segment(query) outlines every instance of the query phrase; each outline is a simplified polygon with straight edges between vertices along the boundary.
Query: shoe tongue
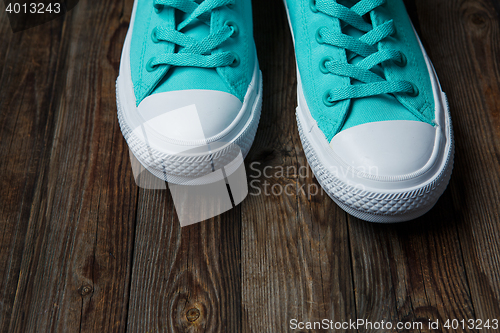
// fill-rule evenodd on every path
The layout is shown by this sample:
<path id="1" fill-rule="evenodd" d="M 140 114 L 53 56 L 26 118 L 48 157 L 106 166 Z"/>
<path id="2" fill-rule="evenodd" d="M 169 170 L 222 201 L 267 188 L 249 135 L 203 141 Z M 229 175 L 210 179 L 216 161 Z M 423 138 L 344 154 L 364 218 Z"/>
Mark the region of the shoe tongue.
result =
<path id="1" fill-rule="evenodd" d="M 364 35 L 365 33 L 345 23 L 341 22 L 341 23 L 345 27 L 341 29 L 343 33 L 352 37 L 358 39 Z M 338 3 L 350 8 L 358 2 L 354 0 L 339 0 Z M 384 76 L 381 66 L 377 65 L 370 70 L 383 78 Z M 355 65 L 364 59 L 363 57 L 357 55 L 348 62 Z M 366 16 L 370 20 L 370 16 L 368 13 Z M 347 51 L 348 55 L 352 52 Z"/>
<path id="2" fill-rule="evenodd" d="M 409 120 L 420 121 L 409 111 L 391 94 L 384 94 L 351 100 L 350 106 L 349 115 L 344 124 L 342 130 L 364 123 L 381 121 L 396 120 Z M 342 33 L 358 39 L 366 33 L 347 24 L 343 23 Z M 370 70 L 385 79 L 385 75 L 381 66 L 377 65 Z M 348 62 L 355 65 L 365 58 L 361 56 L 357 55 Z M 348 7 L 353 5 L 358 1 L 347 0 L 337 1 Z M 364 83 L 351 79 L 353 85 L 363 84 Z M 351 52 L 347 51 L 348 56 Z"/>
<path id="3" fill-rule="evenodd" d="M 358 0 L 339 0 L 335 1 L 339 4 L 340 4 L 349 8 L 350 8 L 356 4 L 356 3 L 360 1 Z"/>
<path id="4" fill-rule="evenodd" d="M 181 32 L 188 36 L 192 37 L 197 40 L 201 40 L 210 34 L 210 27 L 198 19 L 194 19 L 193 21 L 181 30 Z M 188 18 L 190 14 L 177 10 L 175 14 L 175 21 L 176 27 L 182 22 Z M 179 50 L 183 48 L 179 48 Z M 198 1 L 201 2 L 203 1 Z"/>
<path id="5" fill-rule="evenodd" d="M 349 25 L 346 25 L 342 30 L 343 33 L 357 39 L 358 39 L 365 34 L 361 31 Z M 380 65 L 377 65 L 370 70 L 383 78 L 384 78 L 384 74 L 382 69 Z M 364 59 L 364 57 L 357 55 L 348 62 L 354 65 L 355 65 Z M 348 51 L 347 51 L 348 56 L 352 52 Z"/>
<path id="6" fill-rule="evenodd" d="M 212 90 L 222 91 L 230 93 L 228 88 L 215 69 L 211 68 L 187 67 L 171 67 L 165 77 L 158 84 L 153 93 L 193 89 Z M 206 24 L 198 19 L 194 19 L 193 21 L 181 30 L 182 33 L 193 38 L 198 41 L 206 37 L 210 34 L 210 27 Z M 175 16 L 175 25 L 177 26 L 186 19 L 190 15 L 176 9 Z M 180 46 L 176 46 L 175 50 L 176 54 L 184 48 Z M 197 3 L 203 2 L 203 0 L 198 0 Z"/>

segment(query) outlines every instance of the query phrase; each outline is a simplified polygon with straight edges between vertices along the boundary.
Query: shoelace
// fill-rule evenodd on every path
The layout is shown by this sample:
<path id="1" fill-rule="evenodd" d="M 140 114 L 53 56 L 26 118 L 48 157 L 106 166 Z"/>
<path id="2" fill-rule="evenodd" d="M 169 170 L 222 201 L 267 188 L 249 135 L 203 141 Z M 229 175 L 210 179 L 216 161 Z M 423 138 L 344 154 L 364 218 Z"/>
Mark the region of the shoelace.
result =
<path id="1" fill-rule="evenodd" d="M 321 12 L 339 20 L 365 33 L 358 39 L 345 34 L 332 32 L 326 27 L 319 28 L 316 33 L 316 39 L 318 43 L 327 44 L 350 51 L 347 58 L 348 63 L 336 61 L 331 57 L 325 57 L 321 60 L 320 67 L 321 71 L 326 74 L 333 74 L 354 79 L 364 83 L 329 90 L 324 93 L 323 100 L 325 105 L 332 106 L 338 102 L 344 100 L 367 97 L 382 94 L 405 93 L 415 97 L 418 93 L 417 88 L 411 83 L 407 81 L 388 81 L 370 70 L 376 66 L 386 61 L 392 61 L 399 66 L 405 66 L 407 61 L 405 55 L 398 50 L 388 49 L 378 51 L 376 44 L 397 32 L 392 19 L 375 28 L 363 19 L 363 16 L 385 3 L 385 0 L 361 0 L 350 8 L 344 6 L 331 0 L 310 0 L 310 7 L 313 12 Z M 358 55 L 365 58 L 355 65 L 348 62 Z"/>
<path id="2" fill-rule="evenodd" d="M 236 36 L 238 32 L 238 28 L 235 23 L 228 21 L 218 30 L 212 32 L 211 26 L 211 33 L 200 41 L 181 32 L 181 30 L 196 19 L 210 26 L 210 14 L 213 10 L 223 6 L 230 6 L 234 4 L 234 0 L 204 0 L 199 4 L 192 0 L 154 0 L 154 5 L 157 15 L 166 7 L 174 8 L 190 15 L 174 29 L 170 27 L 158 26 L 153 29 L 151 39 L 156 43 L 163 41 L 172 43 L 184 48 L 177 53 L 168 53 L 159 55 L 150 59 L 146 65 L 147 71 L 154 71 L 161 65 L 181 66 L 211 68 L 215 68 L 225 66 L 237 66 L 239 63 L 239 58 L 235 53 L 229 52 L 223 52 L 212 54 L 212 51 L 230 38 Z"/>

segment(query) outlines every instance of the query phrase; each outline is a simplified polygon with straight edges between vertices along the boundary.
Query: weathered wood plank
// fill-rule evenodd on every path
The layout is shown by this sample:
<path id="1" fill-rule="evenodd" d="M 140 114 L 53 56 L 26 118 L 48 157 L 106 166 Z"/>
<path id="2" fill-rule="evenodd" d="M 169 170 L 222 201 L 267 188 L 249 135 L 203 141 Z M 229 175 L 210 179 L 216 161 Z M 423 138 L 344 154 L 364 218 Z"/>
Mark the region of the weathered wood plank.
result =
<path id="1" fill-rule="evenodd" d="M 47 145 L 41 157 L 41 170 L 35 172 L 40 175 L 32 194 L 34 198 L 29 217 L 17 287 L 9 331 L 18 332 L 49 331 L 124 331 L 126 319 L 137 189 L 133 184 L 126 145 L 123 143 L 116 118 L 114 95 L 114 80 L 117 74 L 116 58 L 119 54 L 115 52 L 111 43 L 121 43 L 127 28 L 119 21 L 123 6 L 118 1 L 102 3 L 80 1 L 79 5 L 65 17 L 62 46 L 57 47 L 58 54 L 57 65 L 59 69 L 52 93 L 53 104 L 50 122 L 37 130 L 46 132 Z M 25 50 L 30 50 L 29 43 L 41 43 L 34 49 L 46 52 L 52 49 L 54 43 L 43 44 L 45 25 L 22 33 L 33 37 L 26 39 Z M 46 56 L 29 58 L 31 64 L 40 67 L 35 72 L 45 69 Z M 38 110 L 40 119 L 46 117 L 47 110 Z M 38 91 L 29 92 L 36 101 Z M 22 63 L 13 68 L 23 68 Z M 109 54 L 115 61 L 108 61 Z M 20 49 L 18 57 L 24 53 Z"/>
<path id="2" fill-rule="evenodd" d="M 181 228 L 168 190 L 141 190 L 138 211 L 128 323 L 127 330 L 131 332 L 240 332 L 241 318 L 241 262 L 240 234 L 241 212 L 239 206 L 215 218 L 190 226 Z"/>
<path id="3" fill-rule="evenodd" d="M 58 64 L 59 54 L 62 45 L 61 41 L 62 19 L 58 19 L 43 26 L 36 31 L 32 30 L 13 34 L 3 11 L 0 15 L 0 73 L 0 155 L 1 184 L 0 189 L 0 331 L 7 331 L 12 319 L 13 306 L 21 268 L 21 263 L 30 217 L 30 208 L 36 199 L 34 194 L 43 166 L 42 160 L 50 146 L 55 103 L 52 93 L 61 90 L 54 86 L 61 68 Z"/>
<path id="4" fill-rule="evenodd" d="M 476 0 L 458 1 L 424 1 L 418 4 L 419 11 L 427 13 L 422 18 L 421 27 L 432 50 L 432 56 L 445 91 L 447 92 L 453 119 L 456 138 L 456 155 L 454 173 L 450 186 L 453 199 L 457 225 L 476 318 L 486 320 L 500 317 L 500 286 L 499 282 L 500 262 L 498 255 L 500 248 L 498 241 L 500 237 L 500 73 L 499 65 L 500 53 L 500 3 L 496 1 Z M 434 7 L 433 12 L 427 7 Z"/>
<path id="5" fill-rule="evenodd" d="M 0 77 L 5 67 L 6 54 L 7 55 L 10 45 L 12 39 L 14 35 L 10 26 L 6 11 L 4 10 L 3 5 L 0 4 L 0 45 L 2 46 L 0 49 Z"/>
<path id="6" fill-rule="evenodd" d="M 261 122 L 254 145 L 249 155 L 247 168 L 250 184 L 250 195 L 243 204 L 242 244 L 243 332 L 286 332 L 290 330 L 291 320 L 306 321 L 316 321 L 324 318 L 342 321 L 355 316 L 346 214 L 336 206 L 320 188 L 307 165 L 300 141 L 295 119 L 296 95 L 296 80 L 294 52 L 283 3 L 277 2 L 255 1 L 254 5 L 255 35 L 260 63 L 264 78 L 264 100 Z"/>
<path id="7" fill-rule="evenodd" d="M 385 225 L 371 224 L 350 217 L 350 232 L 353 257 L 353 271 L 358 317 L 373 322 L 387 321 L 395 325 L 399 322 L 422 323 L 422 328 L 414 326 L 408 331 L 431 332 L 429 322 L 439 320 L 442 326 L 447 319 L 467 320 L 474 319 L 474 312 L 464 267 L 459 238 L 456 228 L 452 201 L 448 190 L 433 210 L 423 217 L 410 223 L 395 225 Z M 441 325 L 442 331 L 457 332 L 470 331 L 461 329 L 453 330 L 443 329 Z M 363 329 L 359 332 L 371 332 L 371 329 Z"/>
<path id="8" fill-rule="evenodd" d="M 477 267 L 471 268 L 471 258 L 466 256 L 464 261 L 462 250 L 464 237 L 470 239 L 472 234 L 470 227 L 473 217 L 464 218 L 463 212 L 451 199 L 463 196 L 462 189 L 459 194 L 454 188 L 463 176 L 470 177 L 465 170 L 456 167 L 450 184 L 451 190 L 447 190 L 434 209 L 419 220 L 399 226 L 378 226 L 351 219 L 350 229 L 354 266 L 354 282 L 357 293 L 357 314 L 368 313 L 372 320 L 421 321 L 424 325 L 424 332 L 428 332 L 428 321 L 440 320 L 442 325 L 446 319 L 466 320 L 480 318 L 495 318 L 496 313 L 489 312 L 485 317 L 478 312 L 476 304 L 484 304 L 474 292 L 474 282 L 469 275 L 478 273 Z M 468 42 L 457 23 L 458 8 L 454 8 L 455 3 L 443 1 L 439 2 L 415 3 L 408 1 L 410 8 L 418 8 L 418 22 L 416 12 L 410 12 L 433 61 L 449 100 L 454 123 L 457 146 L 456 166 L 461 163 L 462 144 L 469 145 L 470 135 L 459 129 L 472 124 L 479 131 L 484 131 L 485 127 L 474 119 L 472 109 L 457 101 L 470 92 L 480 88 L 481 84 L 473 79 L 463 82 L 464 64 L 474 62 L 473 52 L 457 52 L 457 45 Z M 492 170 L 488 173 L 482 173 L 482 183 L 497 179 L 498 161 L 493 155 L 488 158 Z M 498 210 L 498 202 L 492 199 L 487 211 L 494 212 Z M 460 332 L 473 330 L 460 328 L 442 330 Z M 452 70 L 451 56 L 462 59 L 456 62 Z M 497 225 L 499 221 L 487 221 L 485 225 Z M 497 285 L 497 279 L 493 278 L 490 283 Z M 475 240 L 473 247 L 481 244 Z M 457 81 L 465 83 L 457 86 Z M 493 133 L 487 130 L 486 135 Z M 462 232 L 465 226 L 467 233 Z M 475 189 L 480 189 L 476 183 Z"/>

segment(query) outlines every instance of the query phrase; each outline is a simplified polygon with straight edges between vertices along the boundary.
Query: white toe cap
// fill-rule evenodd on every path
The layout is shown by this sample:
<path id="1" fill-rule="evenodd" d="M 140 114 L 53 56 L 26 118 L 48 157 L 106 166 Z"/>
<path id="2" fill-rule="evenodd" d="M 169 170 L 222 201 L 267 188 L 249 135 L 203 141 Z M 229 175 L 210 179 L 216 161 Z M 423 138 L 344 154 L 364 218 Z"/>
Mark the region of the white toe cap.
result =
<path id="1" fill-rule="evenodd" d="M 432 125 L 423 122 L 398 120 L 400 121 L 387 121 L 367 123 L 350 128 L 340 132 L 330 141 L 330 146 L 334 151 L 345 163 L 361 172 L 374 176 L 389 177 L 398 177 L 411 174 L 421 169 L 429 162 L 433 153 L 436 135 L 436 130 Z"/>
<path id="2" fill-rule="evenodd" d="M 209 90 L 181 90 L 154 94 L 149 96 L 140 103 L 138 107 L 138 111 L 144 122 L 147 126 L 158 134 L 169 139 L 190 142 L 204 140 L 217 135 L 230 126 L 242 108 L 242 103 L 237 97 L 225 92 Z"/>

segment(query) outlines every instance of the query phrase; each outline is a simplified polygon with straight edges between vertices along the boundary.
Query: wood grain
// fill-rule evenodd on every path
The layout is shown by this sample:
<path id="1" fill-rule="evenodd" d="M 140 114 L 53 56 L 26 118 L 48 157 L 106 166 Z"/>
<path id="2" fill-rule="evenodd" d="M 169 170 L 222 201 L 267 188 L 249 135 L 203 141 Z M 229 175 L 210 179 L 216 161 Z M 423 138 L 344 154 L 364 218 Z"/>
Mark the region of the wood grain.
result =
<path id="1" fill-rule="evenodd" d="M 485 320 L 500 317 L 500 287 L 499 283 L 500 261 L 498 257 L 500 230 L 500 74 L 499 66 L 500 48 L 499 1 L 464 1 L 458 2 L 436 1 L 419 4 L 419 9 L 426 12 L 421 26 L 431 47 L 431 53 L 444 89 L 447 93 L 452 114 L 457 144 L 454 174 L 450 186 L 452 194 L 459 237 L 476 318 Z M 435 6 L 440 9 L 433 12 L 425 9 L 426 5 Z"/>
<path id="2" fill-rule="evenodd" d="M 169 191 L 165 190 L 141 190 L 137 220 L 136 238 L 134 252 L 134 266 L 131 283 L 131 292 L 127 330 L 133 332 L 241 332 L 241 262 L 240 233 L 241 211 L 238 207 L 215 218 L 181 229 Z"/>
<path id="3" fill-rule="evenodd" d="M 50 147 L 55 100 L 52 94 L 57 76 L 59 51 L 62 46 L 61 39 L 62 20 L 57 20 L 43 26 L 38 32 L 30 31 L 13 34 L 4 12 L 2 10 L 0 29 L 0 74 L 0 157 L 1 182 L 0 191 L 0 332 L 6 332 L 15 316 L 13 312 L 14 301 L 18 295 L 19 281 L 22 267 L 21 263 L 26 244 L 26 236 L 30 225 L 31 207 L 38 200 L 35 193 L 43 165 L 42 159 Z"/>
<path id="4" fill-rule="evenodd" d="M 0 15 L 0 44 L 2 47 L 0 50 L 0 75 L 2 75 L 1 71 L 2 72 L 5 68 L 5 61 L 7 60 L 6 56 L 9 50 L 10 44 L 14 34 L 13 33 L 8 20 L 7 13 L 3 10 L 1 10 Z M 1 7 L 3 5 L 0 5 L 0 9 Z"/>
<path id="5" fill-rule="evenodd" d="M 118 74 L 107 58 L 110 42 L 120 24 L 121 7 L 102 3 L 98 4 L 82 1 L 63 21 L 57 20 L 41 27 L 16 34 L 21 40 L 18 52 L 12 54 L 11 64 L 15 70 L 26 69 L 22 63 L 26 51 L 28 56 L 24 63 L 32 65 L 20 87 L 32 88 L 24 93 L 31 101 L 20 101 L 25 107 L 38 113 L 18 115 L 22 125 L 36 121 L 24 136 L 32 135 L 37 144 L 44 144 L 42 153 L 29 157 L 40 160 L 40 168 L 31 170 L 38 178 L 33 187 L 26 190 L 34 199 L 23 206 L 27 212 L 21 220 L 26 225 L 18 237 L 22 250 L 15 259 L 20 260 L 20 272 L 17 280 L 9 330 L 13 332 L 46 331 L 122 331 L 125 326 L 137 189 L 130 185 L 132 181 L 127 152 L 116 122 L 114 94 L 114 78 Z M 38 91 L 33 89 L 40 80 L 52 80 Z M 22 152 L 23 138 L 19 138 L 12 148 Z M 18 101 L 23 88 L 13 94 L 12 101 Z M 34 51 L 43 51 L 47 54 L 28 54 Z M 22 177 L 13 175 L 12 179 L 19 181 Z M 42 106 L 32 109 L 40 100 Z M 9 104 L 4 110 L 14 109 Z M 8 79 L 4 70 L 4 80 Z"/>
<path id="6" fill-rule="evenodd" d="M 449 319 L 466 320 L 475 318 L 467 279 L 464 269 L 460 244 L 456 226 L 457 219 L 448 209 L 453 204 L 448 190 L 434 209 L 423 217 L 408 224 L 394 225 L 385 225 L 369 224 L 350 217 L 350 233 L 353 258 L 353 272 L 357 311 L 372 322 L 383 320 L 395 323 L 421 323 L 423 329 L 415 329 L 410 331 L 430 332 L 428 322 L 438 320 L 443 324 Z M 469 331 L 460 329 L 454 330 L 442 329 L 443 332 L 458 332 Z M 364 332 L 369 330 L 359 330 Z"/>
<path id="7" fill-rule="evenodd" d="M 284 9 L 280 2 L 254 1 L 255 36 L 264 81 L 264 100 L 261 122 L 254 145 L 248 157 L 249 165 L 247 169 L 250 183 L 250 195 L 243 204 L 242 257 L 244 332 L 287 332 L 291 320 L 313 321 L 329 318 L 333 320 L 346 320 L 354 315 L 354 295 L 352 285 L 348 234 L 345 213 L 336 206 L 320 188 L 307 165 L 300 141 L 295 120 L 296 90 L 295 62 L 293 47 Z"/>

